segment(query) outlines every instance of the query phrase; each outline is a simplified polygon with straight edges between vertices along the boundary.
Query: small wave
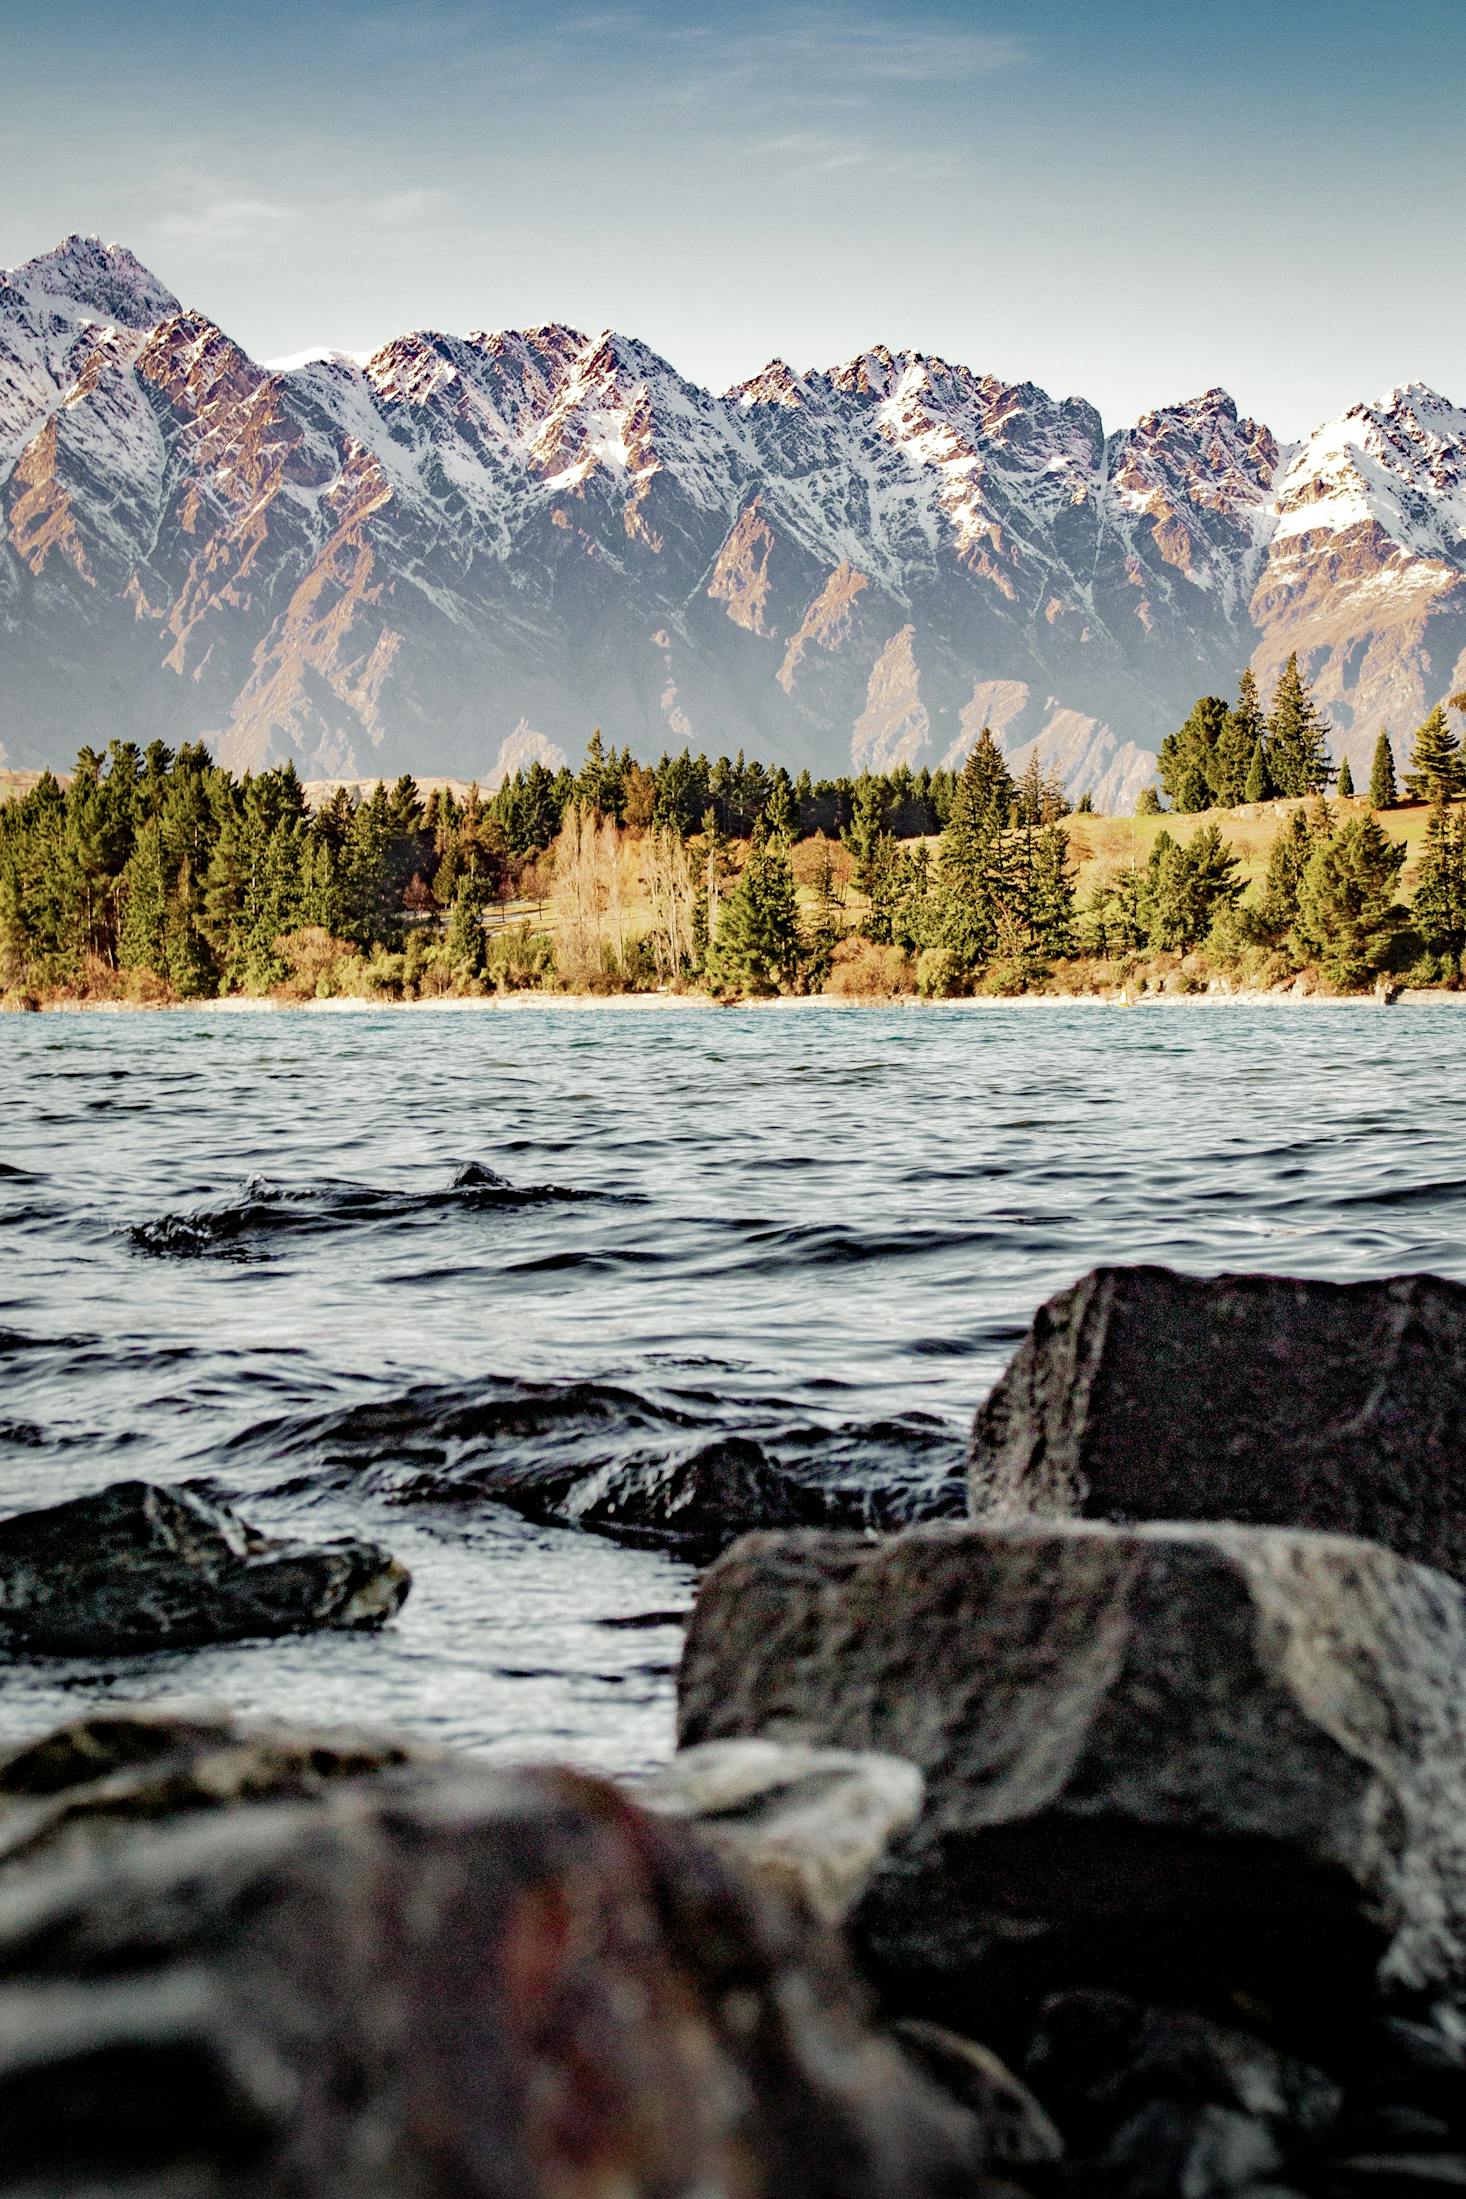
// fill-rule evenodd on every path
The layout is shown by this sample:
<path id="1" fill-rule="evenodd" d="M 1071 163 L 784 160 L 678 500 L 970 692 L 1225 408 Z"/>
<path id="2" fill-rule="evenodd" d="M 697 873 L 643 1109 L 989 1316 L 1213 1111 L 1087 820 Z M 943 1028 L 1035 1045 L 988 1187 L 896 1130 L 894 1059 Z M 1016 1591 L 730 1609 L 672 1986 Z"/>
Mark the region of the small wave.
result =
<path id="1" fill-rule="evenodd" d="M 751 1526 L 799 1524 L 888 1529 L 920 1519 L 960 1516 L 966 1504 L 963 1436 L 948 1420 L 918 1410 L 875 1419 L 818 1421 L 775 1400 L 739 1406 L 700 1390 L 650 1392 L 608 1382 L 489 1378 L 478 1382 L 418 1384 L 405 1392 L 321 1413 L 278 1418 L 240 1433 L 229 1447 L 291 1470 L 274 1484 L 276 1493 L 364 1491 L 398 1504 L 504 1504 L 532 1519 L 584 1526 L 625 1539 L 677 1546 L 711 1545 Z"/>
<path id="2" fill-rule="evenodd" d="M 450 1186 L 419 1192 L 334 1181 L 294 1188 L 261 1178 L 251 1179 L 239 1200 L 173 1213 L 133 1225 L 127 1233 L 134 1247 L 151 1254 L 170 1257 L 218 1256 L 258 1260 L 275 1239 L 326 1233 L 363 1225 L 408 1223 L 446 1214 L 513 1211 L 603 1198 L 609 1195 L 553 1184 L 517 1186 L 484 1165 L 472 1162 L 458 1171 Z"/>

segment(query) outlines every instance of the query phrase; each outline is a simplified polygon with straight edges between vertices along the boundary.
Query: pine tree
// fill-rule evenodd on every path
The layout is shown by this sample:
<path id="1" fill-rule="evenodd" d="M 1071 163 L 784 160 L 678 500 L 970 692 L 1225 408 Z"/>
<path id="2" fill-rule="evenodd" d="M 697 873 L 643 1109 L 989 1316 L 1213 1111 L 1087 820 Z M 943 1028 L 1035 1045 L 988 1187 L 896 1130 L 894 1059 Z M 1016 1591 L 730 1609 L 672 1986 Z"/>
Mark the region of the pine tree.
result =
<path id="1" fill-rule="evenodd" d="M 1371 807 L 1377 811 L 1394 807 L 1398 798 L 1393 751 L 1388 731 L 1383 729 L 1378 736 L 1373 758 L 1368 796 Z"/>
<path id="2" fill-rule="evenodd" d="M 1268 798 L 1270 787 L 1264 742 L 1259 737 L 1254 744 L 1244 784 L 1243 800 L 1249 804 L 1261 802 Z"/>
<path id="3" fill-rule="evenodd" d="M 1073 954 L 1075 915 L 1074 874 L 1068 838 L 1061 826 L 1053 822 L 1037 834 L 1028 853 L 1026 891 L 1027 947 L 1029 954 L 1042 963 L 1063 958 Z"/>
<path id="4" fill-rule="evenodd" d="M 486 964 L 486 936 L 483 918 L 484 906 L 481 885 L 473 878 L 465 873 L 458 881 L 444 943 L 443 952 L 456 980 L 462 982 L 482 977 Z"/>
<path id="5" fill-rule="evenodd" d="M 1148 785 L 1142 789 L 1136 804 L 1136 816 L 1150 816 L 1162 814 L 1162 805 L 1156 788 L 1152 785 Z"/>
<path id="6" fill-rule="evenodd" d="M 1413 919 L 1429 951 L 1458 962 L 1466 948 L 1466 821 L 1455 806 L 1438 797 L 1427 828 L 1412 905 Z"/>
<path id="7" fill-rule="evenodd" d="M 1341 799 L 1353 798 L 1355 790 L 1349 758 L 1345 754 L 1339 766 L 1336 790 Z"/>
<path id="8" fill-rule="evenodd" d="M 1252 672 L 1249 667 L 1240 674 L 1238 698 L 1226 715 L 1217 743 L 1217 799 L 1225 807 L 1235 807 L 1243 801 L 1264 798 L 1263 793 L 1253 797 L 1247 791 L 1254 754 L 1265 735 L 1265 722 Z"/>
<path id="9" fill-rule="evenodd" d="M 1332 775 L 1326 725 L 1299 670 L 1296 651 L 1289 658 L 1275 689 L 1268 721 L 1267 758 L 1270 773 L 1281 795 L 1297 797 L 1323 791 Z"/>
<path id="10" fill-rule="evenodd" d="M 856 887 L 873 898 L 879 874 L 889 854 L 890 840 L 887 828 L 888 802 L 887 790 L 881 779 L 864 772 L 855 784 L 850 822 L 841 832 L 841 840 L 854 858 Z"/>
<path id="11" fill-rule="evenodd" d="M 1166 830 L 1158 834 L 1152 849 L 1146 882 L 1150 945 L 1155 949 L 1186 952 L 1202 941 L 1222 908 L 1236 904 L 1244 890 L 1244 883 L 1237 875 L 1240 860 L 1214 823 L 1199 828 L 1186 845 L 1179 845 Z"/>
<path id="12" fill-rule="evenodd" d="M 1275 940 L 1281 941 L 1292 929 L 1297 917 L 1299 892 L 1303 876 L 1318 844 L 1305 812 L 1299 808 L 1290 814 L 1275 835 L 1271 846 L 1260 911 L 1262 924 Z"/>
<path id="13" fill-rule="evenodd" d="M 960 774 L 938 855 L 938 897 L 941 909 L 941 940 L 961 970 L 969 974 L 983 967 L 999 950 L 1017 897 L 1012 856 L 1007 837 L 1016 791 L 989 732 L 985 727 Z"/>
<path id="14" fill-rule="evenodd" d="M 1412 799 L 1418 801 L 1448 800 L 1463 790 L 1463 761 L 1459 739 L 1447 722 L 1444 707 L 1437 705 L 1417 730 L 1413 740 L 1411 765 L 1405 776 L 1405 785 Z"/>
<path id="15" fill-rule="evenodd" d="M 734 889 L 722 899 L 708 972 L 720 988 L 752 993 L 769 993 L 792 986 L 799 972 L 800 942 L 793 874 L 785 842 L 768 836 L 760 826 L 755 828 L 747 861 Z"/>
<path id="16" fill-rule="evenodd" d="M 1326 976 L 1344 986 L 1362 986 L 1382 966 L 1404 914 L 1393 900 L 1406 852 L 1403 844 L 1389 841 L 1370 810 L 1316 845 L 1300 884 L 1294 934 L 1302 952 L 1318 962 Z"/>

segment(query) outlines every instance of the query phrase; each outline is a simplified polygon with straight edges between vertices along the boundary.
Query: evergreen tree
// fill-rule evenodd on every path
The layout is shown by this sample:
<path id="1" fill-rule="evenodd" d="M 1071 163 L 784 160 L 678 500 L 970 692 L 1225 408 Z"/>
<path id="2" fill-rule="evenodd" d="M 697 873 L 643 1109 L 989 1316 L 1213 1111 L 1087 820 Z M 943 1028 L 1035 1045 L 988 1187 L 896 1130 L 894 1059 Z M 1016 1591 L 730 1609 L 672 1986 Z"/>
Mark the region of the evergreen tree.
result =
<path id="1" fill-rule="evenodd" d="M 879 876 L 889 857 L 890 837 L 887 830 L 888 794 L 882 780 L 864 772 L 855 784 L 850 822 L 840 833 L 841 840 L 854 858 L 856 887 L 873 899 Z"/>
<path id="2" fill-rule="evenodd" d="M 1424 842 L 1412 906 L 1413 919 L 1429 952 L 1457 963 L 1466 949 L 1466 820 L 1455 806 L 1440 798 L 1434 803 Z"/>
<path id="3" fill-rule="evenodd" d="M 1254 744 L 1244 784 L 1243 800 L 1249 804 L 1261 802 L 1268 798 L 1270 786 L 1264 741 L 1260 737 Z"/>
<path id="4" fill-rule="evenodd" d="M 483 888 L 479 881 L 465 872 L 457 883 L 443 950 L 446 959 L 456 978 L 463 982 L 482 977 L 486 966 L 486 936 L 483 918 L 484 910 Z"/>
<path id="5" fill-rule="evenodd" d="M 1162 814 L 1162 806 L 1157 789 L 1152 785 L 1148 785 L 1141 790 L 1136 807 L 1136 816 L 1150 816 Z"/>
<path id="6" fill-rule="evenodd" d="M 761 825 L 755 828 L 747 861 L 735 887 L 722 901 L 709 964 L 710 975 L 721 988 L 751 993 L 769 993 L 790 987 L 799 975 L 800 941 L 794 880 L 786 843 L 765 833 Z"/>
<path id="7" fill-rule="evenodd" d="M 1220 746 L 1229 715 L 1225 701 L 1213 695 L 1199 698 L 1179 730 L 1162 741 L 1158 761 L 1159 778 L 1174 810 L 1185 814 L 1203 810 L 1213 805 L 1222 776 Z"/>
<path id="8" fill-rule="evenodd" d="M 1265 798 L 1263 793 L 1253 797 L 1247 791 L 1254 755 L 1265 738 L 1265 722 L 1253 674 L 1249 668 L 1240 673 L 1238 698 L 1228 712 L 1217 740 L 1215 784 L 1217 799 L 1222 806 L 1234 807 L 1246 800 Z"/>
<path id="9" fill-rule="evenodd" d="M 1005 926 L 1019 897 L 1008 833 L 1016 790 L 986 727 L 963 765 L 939 850 L 937 890 L 941 908 L 941 939 L 963 971 L 970 974 L 983 967 L 1003 945 Z"/>
<path id="10" fill-rule="evenodd" d="M 118 958 L 124 968 L 164 970 L 169 908 L 169 883 L 165 870 L 163 836 L 157 816 L 149 816 L 140 828 L 123 873 L 123 895 Z"/>
<path id="11" fill-rule="evenodd" d="M 1370 810 L 1316 845 L 1301 882 L 1294 931 L 1299 947 L 1337 984 L 1353 987 L 1366 983 L 1384 963 L 1404 915 L 1393 900 L 1406 852 L 1403 845 L 1388 840 Z"/>
<path id="12" fill-rule="evenodd" d="M 1279 942 L 1292 930 L 1297 917 L 1299 892 L 1304 874 L 1315 850 L 1317 842 L 1305 811 L 1297 809 L 1290 814 L 1275 835 L 1271 846 L 1260 911 L 1262 925 Z"/>
<path id="13" fill-rule="evenodd" d="M 1388 731 L 1383 729 L 1377 739 L 1373 757 L 1368 797 L 1371 807 L 1378 811 L 1394 807 L 1398 798 L 1393 751 Z"/>
<path id="14" fill-rule="evenodd" d="M 1410 769 L 1405 774 L 1405 784 L 1410 797 L 1416 801 L 1448 800 L 1463 790 L 1463 760 L 1459 738 L 1448 724 L 1444 708 L 1438 705 L 1427 717 L 1414 736 Z"/>
<path id="15" fill-rule="evenodd" d="M 1346 754 L 1339 765 L 1336 791 L 1341 799 L 1351 799 L 1355 791 L 1351 767 Z"/>
<path id="16" fill-rule="evenodd" d="M 1026 903 L 1027 953 L 1041 963 L 1070 957 L 1074 950 L 1075 915 L 1074 872 L 1067 834 L 1058 823 L 1051 823 L 1035 836 L 1027 853 Z"/>
<path id="17" fill-rule="evenodd" d="M 1326 725 L 1315 704 L 1308 683 L 1301 677 L 1296 652 L 1291 653 L 1274 691 L 1268 722 L 1266 752 L 1269 772 L 1279 792 L 1285 796 L 1303 796 L 1323 791 L 1332 775 Z"/>
<path id="18" fill-rule="evenodd" d="M 1178 844 L 1166 830 L 1158 834 L 1152 849 L 1147 878 L 1148 938 L 1153 949 L 1186 952 L 1202 941 L 1222 908 L 1232 906 L 1241 898 L 1245 883 L 1238 877 L 1239 859 L 1214 823 L 1199 828 L 1186 845 Z"/>

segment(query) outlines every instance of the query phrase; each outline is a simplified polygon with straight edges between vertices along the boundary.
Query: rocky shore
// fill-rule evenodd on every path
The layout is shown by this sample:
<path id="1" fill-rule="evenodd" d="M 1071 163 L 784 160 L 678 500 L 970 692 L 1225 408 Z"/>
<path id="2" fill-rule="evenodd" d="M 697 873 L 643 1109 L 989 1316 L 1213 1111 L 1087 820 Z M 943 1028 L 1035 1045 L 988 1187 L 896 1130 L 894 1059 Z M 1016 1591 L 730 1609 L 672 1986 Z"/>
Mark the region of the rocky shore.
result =
<path id="1" fill-rule="evenodd" d="M 779 1499 L 772 1524 L 739 1535 L 767 1491 L 747 1461 L 649 1493 L 651 1529 L 720 1553 L 703 1576 L 679 1674 L 679 1753 L 658 1775 L 627 1788 L 554 1767 L 507 1771 L 395 1737 L 244 1726 L 229 1716 L 97 1709 L 0 1761 L 0 2192 L 35 2199 L 420 2199 L 1045 2199 L 1386 2199 L 1466 2190 L 1466 1289 L 1421 1276 L 1353 1286 L 1102 1269 L 1045 1306 L 974 1426 L 965 1517 L 850 1525 Z M 400 1566 L 373 1545 L 277 1545 L 237 1520 L 218 1490 L 131 1485 L 0 1525 L 0 1652 L 387 1620 L 407 1590 Z"/>

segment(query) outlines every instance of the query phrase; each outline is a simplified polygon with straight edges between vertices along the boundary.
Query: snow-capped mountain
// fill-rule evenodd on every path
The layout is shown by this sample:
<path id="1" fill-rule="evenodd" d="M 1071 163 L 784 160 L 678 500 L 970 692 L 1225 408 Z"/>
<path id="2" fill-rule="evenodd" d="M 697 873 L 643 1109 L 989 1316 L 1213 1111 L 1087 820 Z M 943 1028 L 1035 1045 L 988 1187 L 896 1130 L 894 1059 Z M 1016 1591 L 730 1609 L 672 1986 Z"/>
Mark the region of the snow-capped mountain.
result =
<path id="1" fill-rule="evenodd" d="M 1105 807 L 1128 805 L 1152 772 L 1154 747 L 1203 690 L 1230 693 L 1249 660 L 1266 680 L 1296 646 L 1359 773 L 1382 721 L 1401 731 L 1466 680 L 1466 414 L 1418 385 L 1353 411 L 1288 452 L 1216 388 L 1107 437 L 1092 406 L 880 345 L 831 370 L 798 374 L 780 360 L 722 396 L 701 389 L 636 340 L 553 325 L 519 332 L 404 335 L 367 360 L 331 351 L 261 366 L 118 247 L 74 238 L 0 281 L 0 764 L 64 763 L 82 740 L 202 738 L 239 768 L 294 755 L 308 777 L 444 772 L 487 779 L 515 761 L 578 755 L 592 726 L 643 754 L 686 744 L 813 768 L 957 762 L 987 722 L 1020 765 L 1032 747 Z"/>

